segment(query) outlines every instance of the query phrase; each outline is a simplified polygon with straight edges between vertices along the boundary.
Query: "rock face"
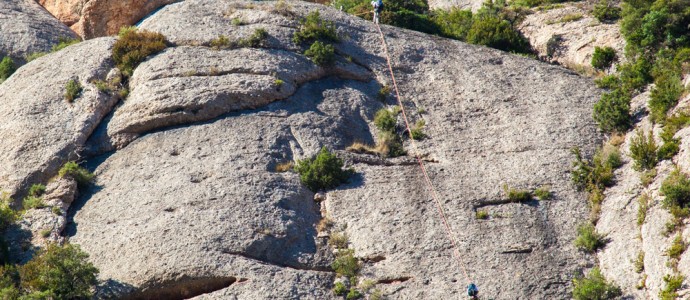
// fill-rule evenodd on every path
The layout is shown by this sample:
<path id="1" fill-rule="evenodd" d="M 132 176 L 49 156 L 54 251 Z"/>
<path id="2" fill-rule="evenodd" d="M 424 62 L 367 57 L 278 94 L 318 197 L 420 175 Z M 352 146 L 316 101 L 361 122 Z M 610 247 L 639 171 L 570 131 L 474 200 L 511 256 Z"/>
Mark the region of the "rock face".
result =
<path id="1" fill-rule="evenodd" d="M 52 46 L 58 43 L 60 38 L 67 38 L 72 39 L 78 37 L 69 28 L 62 24 L 32 0 L 4 0 L 0 2 L 0 37 L 0 57 L 10 56 L 18 62 L 23 63 L 26 55 L 38 52 L 46 52 L 50 50 Z"/>
<path id="2" fill-rule="evenodd" d="M 14 196 L 23 196 L 22 191 L 35 183 L 44 183 L 56 174 L 59 168 L 67 161 L 79 159 L 77 154 L 101 120 L 116 103 L 117 97 L 100 92 L 91 81 L 104 78 L 113 65 L 110 54 L 114 39 L 104 38 L 71 46 L 63 50 L 37 59 L 20 68 L 17 72 L 0 86 L 0 117 L 8 121 L 0 122 L 0 139 L 5 141 L 0 147 L 0 159 L 3 163 L 0 169 L 0 188 Z M 79 82 L 84 87 L 79 97 L 72 102 L 65 100 L 65 85 L 72 80 Z"/>
<path id="3" fill-rule="evenodd" d="M 535 12 L 527 16 L 518 29 L 529 39 L 530 43 L 544 60 L 556 62 L 570 68 L 580 68 L 577 66 L 584 66 L 591 69 L 591 60 L 595 47 L 611 47 L 616 50 L 619 58 L 624 57 L 625 42 L 620 32 L 618 24 L 609 24 L 600 22 L 590 14 L 591 5 L 585 2 L 574 4 L 564 4 L 564 7 Z M 568 22 L 569 18 L 574 20 Z"/>
<path id="4" fill-rule="evenodd" d="M 36 0 L 45 8 L 61 21 L 68 26 L 85 39 L 100 37 L 116 34 L 122 26 L 133 25 L 149 14 L 162 7 L 168 4 L 180 1 L 181 0 Z"/>
<path id="5" fill-rule="evenodd" d="M 0 154 L 1 186 L 20 194 L 31 184 L 53 176 L 58 166 L 83 147 L 91 156 L 82 157 L 97 175 L 96 182 L 71 205 L 65 236 L 90 254 L 103 282 L 97 291 L 100 298 L 151 299 L 331 299 L 335 274 L 329 267 L 335 256 L 326 242 L 337 232 L 344 232 L 361 263 L 360 281 L 369 280 L 392 299 L 449 299 L 462 297 L 468 280 L 453 259 L 453 249 L 419 171 L 409 158 L 386 159 L 340 151 L 355 142 L 374 144 L 378 132 L 372 121 L 377 110 L 396 104 L 394 99 L 379 100 L 379 91 L 390 79 L 379 34 L 373 24 L 317 4 L 291 2 L 287 8 L 265 3 L 217 0 L 189 0 L 168 6 L 143 22 L 140 28 L 163 33 L 174 46 L 140 64 L 130 79 L 130 97 L 113 108 L 115 101 L 88 83 L 95 78 L 103 79 L 112 68 L 109 52 L 113 39 L 94 39 L 43 58 L 53 64 L 30 63 L 0 87 L 0 98 L 11 105 L 0 106 L 0 133 L 14 140 Z M 430 177 L 437 188 L 471 280 L 478 283 L 484 296 L 497 299 L 556 299 L 569 297 L 572 274 L 594 264 L 592 259 L 573 249 L 575 227 L 587 217 L 585 197 L 570 184 L 571 148 L 577 146 L 590 154 L 601 139 L 590 113 L 600 93 L 590 81 L 560 67 L 482 47 L 383 26 L 403 100 L 413 123 L 424 119 L 427 138 L 419 142 L 417 151 L 406 141 L 407 152 L 419 151 L 427 160 Z M 314 155 L 323 146 L 336 150 L 357 172 L 350 182 L 320 196 L 318 204 L 294 172 L 279 172 L 278 165 Z M 318 9 L 323 18 L 334 21 L 342 41 L 336 44 L 337 64 L 326 68 L 314 66 L 290 40 L 301 18 Z M 210 50 L 209 42 L 223 34 L 233 41 L 247 37 L 260 27 L 270 35 L 261 48 Z M 549 185 L 555 199 L 511 204 L 502 192 L 503 186 L 528 189 Z M 87 89 L 72 105 L 62 100 L 64 82 L 75 75 Z M 328 231 L 317 225 L 325 217 L 334 222 Z M 474 219 L 477 210 L 488 211 L 489 220 Z M 28 84 L 43 81 L 41 93 Z M 244 25 L 232 25 L 232 19 L 241 19 Z"/>
<path id="6" fill-rule="evenodd" d="M 634 163 L 630 156 L 631 139 L 637 134 L 637 130 L 654 133 L 657 146 L 663 144 L 661 139 L 662 125 L 653 124 L 646 115 L 637 125 L 636 129 L 627 134 L 625 141 L 621 147 L 625 164 L 616 173 L 616 185 L 608 189 L 597 228 L 598 232 L 607 233 L 610 241 L 603 250 L 598 253 L 598 257 L 602 271 L 607 277 L 617 282 L 626 293 L 637 299 L 659 299 L 659 293 L 666 285 L 663 279 L 666 275 L 676 274 L 676 270 L 669 264 L 670 259 L 667 254 L 667 250 L 671 245 L 677 234 L 667 234 L 666 224 L 672 221 L 673 217 L 661 204 L 665 196 L 660 191 L 661 184 L 677 166 L 684 174 L 690 174 L 690 166 L 687 161 L 690 157 L 690 130 L 686 128 L 679 131 L 674 137 L 680 140 L 680 151 L 673 159 L 659 162 L 656 168 L 656 174 L 648 185 L 644 186 L 641 181 L 641 172 L 633 168 Z M 686 277 L 690 275 L 690 254 L 686 250 L 678 262 L 677 272 Z M 643 93 L 632 102 L 643 103 L 639 109 L 643 115 L 650 93 Z M 679 299 L 687 299 L 690 294 L 690 290 L 685 284 L 679 292 Z M 690 238 L 690 231 L 686 228 L 680 232 L 685 242 Z M 639 200 L 644 197 L 648 198 L 646 211 Z M 640 220 L 640 210 L 647 212 Z M 641 252 L 643 256 L 640 261 Z"/>

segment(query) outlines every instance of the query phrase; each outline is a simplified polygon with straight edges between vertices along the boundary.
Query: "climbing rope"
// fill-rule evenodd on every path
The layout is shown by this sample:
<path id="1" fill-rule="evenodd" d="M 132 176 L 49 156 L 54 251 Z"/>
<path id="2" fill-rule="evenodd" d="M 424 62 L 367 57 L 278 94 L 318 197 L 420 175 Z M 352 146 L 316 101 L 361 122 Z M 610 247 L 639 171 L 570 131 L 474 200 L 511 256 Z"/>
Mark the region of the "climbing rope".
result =
<path id="1" fill-rule="evenodd" d="M 411 128 L 407 116 L 399 91 L 392 67 L 390 56 L 388 50 L 388 46 L 386 42 L 385 37 L 378 23 L 375 23 L 379 33 L 383 45 L 388 67 L 392 81 L 397 100 L 405 123 L 406 129 L 410 137 L 410 141 L 415 154 L 416 159 L 425 179 L 425 182 L 434 200 L 445 227 L 446 232 L 451 242 L 453 249 L 453 253 L 466 279 L 468 284 L 472 283 L 466 269 L 464 261 L 460 255 L 454 233 L 449 225 L 447 218 L 442 205 L 439 199 L 438 194 L 429 176 L 425 165 L 421 157 L 412 134 Z"/>

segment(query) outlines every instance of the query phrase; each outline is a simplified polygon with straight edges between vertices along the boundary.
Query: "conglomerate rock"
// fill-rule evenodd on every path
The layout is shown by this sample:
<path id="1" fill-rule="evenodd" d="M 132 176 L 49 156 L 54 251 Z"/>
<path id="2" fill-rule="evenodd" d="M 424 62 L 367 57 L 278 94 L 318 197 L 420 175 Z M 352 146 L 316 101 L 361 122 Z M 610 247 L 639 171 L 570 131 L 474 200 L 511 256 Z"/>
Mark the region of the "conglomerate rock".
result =
<path id="1" fill-rule="evenodd" d="M 213 0 L 189 0 L 167 6 L 141 23 L 141 29 L 162 32 L 173 46 L 138 66 L 130 80 L 131 96 L 113 108 L 114 101 L 97 91 L 90 80 L 104 78 L 112 68 L 109 52 L 113 39 L 98 39 L 73 46 L 29 64 L 0 88 L 0 99 L 10 99 L 10 106 L 0 106 L 0 135 L 23 130 L 12 137 L 21 148 L 0 152 L 0 187 L 21 193 L 31 184 L 55 176 L 56 168 L 73 154 L 88 153 L 80 158 L 96 172 L 96 180 L 71 207 L 64 236 L 90 254 L 90 259 L 100 270 L 99 297 L 184 299 L 199 295 L 205 299 L 330 299 L 336 275 L 329 267 L 335 256 L 326 242 L 338 231 L 349 235 L 349 246 L 361 261 L 360 281 L 369 280 L 391 299 L 446 299 L 462 297 L 469 278 L 479 284 L 484 296 L 497 299 L 556 299 L 569 297 L 572 275 L 593 265 L 592 259 L 573 248 L 575 228 L 588 217 L 586 198 L 570 184 L 571 148 L 578 147 L 590 155 L 601 138 L 591 117 L 591 107 L 600 94 L 591 81 L 565 69 L 520 56 L 387 26 L 382 26 L 405 107 L 414 124 L 424 119 L 426 138 L 417 142 L 418 149 L 405 139 L 407 153 L 423 155 L 455 236 L 468 279 L 453 258 L 453 249 L 421 174 L 410 158 L 384 159 L 366 154 L 345 154 L 341 151 L 355 142 L 374 144 L 379 133 L 372 121 L 377 111 L 397 103 L 389 94 L 382 102 L 379 92 L 391 82 L 378 30 L 370 23 L 321 5 L 299 2 L 278 3 Z M 335 151 L 357 172 L 348 183 L 326 193 L 319 204 L 294 172 L 279 172 L 283 164 L 315 155 L 323 145 Z M 335 44 L 336 65 L 317 68 L 302 54 L 306 45 L 295 45 L 291 38 L 302 16 L 319 9 L 323 18 L 335 22 L 341 41 Z M 247 37 L 261 27 L 269 34 L 260 48 L 209 49 L 210 42 L 224 34 L 231 42 Z M 549 186 L 554 199 L 512 204 L 503 193 L 503 186 L 528 189 Z M 64 83 L 75 75 L 87 89 L 72 105 L 62 99 Z M 325 231 L 317 224 L 326 217 L 334 226 Z M 476 220 L 478 210 L 489 212 L 489 219 Z"/>

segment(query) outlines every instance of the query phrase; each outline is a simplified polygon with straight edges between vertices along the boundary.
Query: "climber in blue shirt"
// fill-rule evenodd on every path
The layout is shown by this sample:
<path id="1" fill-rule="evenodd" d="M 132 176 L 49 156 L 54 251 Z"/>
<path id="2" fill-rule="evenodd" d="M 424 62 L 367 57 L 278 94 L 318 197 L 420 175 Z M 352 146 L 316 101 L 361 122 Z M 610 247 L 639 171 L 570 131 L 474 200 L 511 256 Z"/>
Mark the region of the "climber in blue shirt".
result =
<path id="1" fill-rule="evenodd" d="M 474 283 L 470 283 L 467 288 L 467 293 L 471 300 L 476 300 L 478 299 L 478 289 Z"/>
<path id="2" fill-rule="evenodd" d="M 382 1 L 383 0 L 373 0 L 371 3 L 374 9 L 374 15 L 373 19 L 374 23 L 379 23 L 379 17 L 380 13 L 383 9 L 384 5 Z"/>

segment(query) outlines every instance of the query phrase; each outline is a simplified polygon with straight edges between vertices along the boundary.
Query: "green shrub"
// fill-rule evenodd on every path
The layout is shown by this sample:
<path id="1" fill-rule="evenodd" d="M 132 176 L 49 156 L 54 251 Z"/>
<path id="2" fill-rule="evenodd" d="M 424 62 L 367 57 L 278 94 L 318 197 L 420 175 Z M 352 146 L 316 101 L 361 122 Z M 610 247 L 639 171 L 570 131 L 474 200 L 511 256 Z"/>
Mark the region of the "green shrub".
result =
<path id="1" fill-rule="evenodd" d="M 345 296 L 348 291 L 347 287 L 341 282 L 336 282 L 334 287 L 333 290 L 334 294 L 338 296 Z"/>
<path id="2" fill-rule="evenodd" d="M 62 215 L 62 211 L 61 211 L 60 207 L 57 206 L 53 206 L 51 210 L 52 210 L 52 213 L 58 216 L 61 216 Z"/>
<path id="3" fill-rule="evenodd" d="M 656 169 L 652 169 L 641 173 L 643 174 L 640 175 L 640 181 L 643 187 L 646 187 L 653 182 L 656 177 L 657 173 Z"/>
<path id="4" fill-rule="evenodd" d="M 16 67 L 13 60 L 9 57 L 4 57 L 0 62 L 0 83 L 4 82 L 6 80 L 16 71 Z"/>
<path id="5" fill-rule="evenodd" d="M 552 195 L 552 194 L 548 188 L 549 187 L 540 187 L 534 191 L 534 196 L 538 198 L 540 200 L 547 200 L 551 199 Z"/>
<path id="6" fill-rule="evenodd" d="M 621 81 L 619 77 L 615 75 L 607 75 L 595 80 L 595 83 L 599 88 L 603 88 L 611 90 L 618 88 L 621 84 Z"/>
<path id="7" fill-rule="evenodd" d="M 110 93 L 111 92 L 113 88 L 108 82 L 101 80 L 95 80 L 91 82 L 93 83 L 100 92 L 106 93 Z"/>
<path id="8" fill-rule="evenodd" d="M 234 18 L 233 20 L 232 18 L 231 24 L 234 26 L 240 26 L 245 25 L 245 22 L 240 18 Z"/>
<path id="9" fill-rule="evenodd" d="M 60 38 L 59 39 L 59 43 L 55 45 L 51 48 L 51 52 L 56 52 L 61 50 L 71 45 L 77 44 L 78 43 L 82 41 L 78 39 Z"/>
<path id="10" fill-rule="evenodd" d="M 478 210 L 477 212 L 476 210 L 475 217 L 477 219 L 482 219 L 480 220 L 488 219 L 489 217 L 489 215 L 487 211 L 482 210 Z"/>
<path id="11" fill-rule="evenodd" d="M 17 220 L 19 216 L 17 212 L 12 209 L 10 205 L 11 200 L 7 198 L 3 199 L 0 199 L 0 232 L 2 232 L 6 229 Z"/>
<path id="12" fill-rule="evenodd" d="M 634 262 L 635 272 L 638 273 L 642 273 L 644 270 L 644 264 L 645 252 L 643 251 L 639 251 L 636 259 Z"/>
<path id="13" fill-rule="evenodd" d="M 663 236 L 668 237 L 673 233 L 675 232 L 683 226 L 683 218 L 681 217 L 677 217 L 673 212 L 672 215 L 674 215 L 672 219 L 668 221 L 665 225 L 665 228 L 663 232 Z M 687 215 L 688 211 L 687 209 L 679 209 L 673 208 L 672 211 L 677 213 L 679 212 L 683 215 Z"/>
<path id="14" fill-rule="evenodd" d="M 374 123 L 377 128 L 383 132 L 396 132 L 396 127 L 397 121 L 395 116 L 389 109 L 383 108 L 376 112 L 374 119 Z"/>
<path id="15" fill-rule="evenodd" d="M 385 299 L 383 293 L 380 289 L 375 289 L 369 296 L 369 300 L 381 300 Z"/>
<path id="16" fill-rule="evenodd" d="M 76 162 L 70 161 L 65 164 L 58 172 L 58 176 L 63 177 L 68 176 L 73 178 L 79 185 L 84 186 L 90 183 L 94 179 L 94 174 L 90 172 L 84 168 L 79 166 Z"/>
<path id="17" fill-rule="evenodd" d="M 425 121 L 423 120 L 419 120 L 415 125 L 415 127 L 411 129 L 410 134 L 411 138 L 415 140 L 419 140 L 423 139 L 427 136 L 426 135 L 423 131 L 423 129 L 425 125 Z"/>
<path id="18" fill-rule="evenodd" d="M 433 19 L 434 23 L 438 26 L 443 36 L 466 42 L 467 35 L 471 28 L 473 23 L 473 14 L 471 10 L 465 10 L 455 7 L 453 7 L 447 10 L 438 10 L 434 12 Z"/>
<path id="19" fill-rule="evenodd" d="M 65 93 L 64 97 L 68 102 L 72 102 L 78 98 L 81 94 L 83 90 L 83 88 L 81 84 L 78 80 L 70 79 L 72 80 L 68 81 L 65 87 Z"/>
<path id="20" fill-rule="evenodd" d="M 220 35 L 218 38 L 211 40 L 209 45 L 212 49 L 217 50 L 226 49 L 231 47 L 231 43 L 228 37 L 224 35 Z"/>
<path id="21" fill-rule="evenodd" d="M 680 113 L 666 118 L 664 121 L 664 127 L 660 136 L 664 143 L 659 149 L 657 154 L 659 160 L 671 159 L 679 152 L 680 144 L 680 140 L 674 137 L 679 130 L 689 125 L 690 125 L 690 116 L 684 113 Z"/>
<path id="22" fill-rule="evenodd" d="M 641 226 L 642 225 L 644 224 L 649 207 L 649 203 L 650 199 L 649 195 L 645 193 L 640 196 L 638 200 L 637 224 Z"/>
<path id="23" fill-rule="evenodd" d="M 545 8 L 543 9 L 548 9 L 561 7 L 563 6 L 556 3 L 560 3 L 567 2 L 567 0 L 516 0 L 512 2 L 511 1 L 511 5 L 519 7 L 535 7 L 544 5 L 543 6 L 545 7 L 540 7 L 540 9 Z"/>
<path id="24" fill-rule="evenodd" d="M 377 97 L 380 101 L 384 102 L 390 94 L 391 93 L 391 89 L 388 85 L 384 85 L 379 89 Z"/>
<path id="25" fill-rule="evenodd" d="M 682 173 L 679 169 L 675 169 L 662 183 L 660 191 L 665 197 L 662 201 L 662 206 L 670 211 L 674 209 L 682 209 L 687 208 L 690 203 L 690 181 L 686 175 Z"/>
<path id="26" fill-rule="evenodd" d="M 596 190 L 602 190 L 613 183 L 614 176 L 613 171 L 621 165 L 620 153 L 614 146 L 607 146 L 597 151 L 591 161 L 583 159 L 579 149 L 577 148 L 572 149 L 571 151 L 575 157 L 573 164 L 573 169 L 571 172 L 571 178 L 573 182 L 579 189 L 583 189 L 591 193 Z"/>
<path id="27" fill-rule="evenodd" d="M 358 299 L 362 298 L 363 296 L 357 289 L 353 288 L 351 288 L 346 297 L 347 300 L 351 300 Z"/>
<path id="28" fill-rule="evenodd" d="M 40 236 L 44 238 L 48 238 L 50 236 L 51 232 L 51 230 L 49 229 L 44 229 L 39 232 Z"/>
<path id="29" fill-rule="evenodd" d="M 631 140 L 630 151 L 630 155 L 633 159 L 635 163 L 634 164 L 635 169 L 640 170 L 646 170 L 653 169 L 657 163 L 657 148 L 651 131 L 646 135 L 642 130 L 638 130 L 636 135 Z"/>
<path id="30" fill-rule="evenodd" d="M 11 300 L 20 299 L 20 292 L 17 288 L 18 275 L 16 269 L 13 265 L 0 265 L 0 299 L 7 300 Z"/>
<path id="31" fill-rule="evenodd" d="M 603 48 L 596 46 L 592 57 L 591 64 L 594 68 L 600 70 L 604 70 L 610 68 L 612 64 L 617 58 L 616 51 L 611 47 L 605 47 Z"/>
<path id="32" fill-rule="evenodd" d="M 354 250 L 342 250 L 337 253 L 336 260 L 330 265 L 336 274 L 350 278 L 356 276 L 359 271 L 360 267 L 358 260 L 354 256 Z"/>
<path id="33" fill-rule="evenodd" d="M 690 123 L 690 115 L 686 114 L 685 112 L 681 112 L 681 113 L 670 116 L 665 119 L 663 123 L 664 125 L 662 132 L 660 136 L 663 141 L 670 141 L 674 140 L 675 134 L 681 129 L 687 127 Z"/>
<path id="34" fill-rule="evenodd" d="M 96 284 L 98 271 L 88 260 L 88 255 L 75 245 L 66 244 L 62 246 L 53 244 L 49 244 L 45 249 L 39 250 L 37 254 L 27 263 L 19 268 L 21 280 L 21 287 L 30 293 L 35 292 L 49 292 L 54 295 L 56 299 L 64 299 L 87 298 L 92 297 L 92 289 Z"/>
<path id="35" fill-rule="evenodd" d="M 678 234 L 675 238 L 672 244 L 666 251 L 666 253 L 670 258 L 675 259 L 680 259 L 681 255 L 684 253 L 687 248 L 687 244 L 684 242 L 681 234 Z"/>
<path id="36" fill-rule="evenodd" d="M 379 153 L 383 153 L 390 157 L 397 157 L 402 156 L 407 154 L 403 146 L 402 139 L 398 135 L 392 132 L 384 131 L 379 134 L 379 142 L 377 146 Z"/>
<path id="37" fill-rule="evenodd" d="M 337 33 L 335 23 L 328 21 L 322 19 L 318 10 L 308 13 L 307 17 L 300 20 L 300 28 L 293 34 L 293 42 L 296 44 L 308 43 L 316 41 L 327 42 L 338 42 L 339 40 Z"/>
<path id="38" fill-rule="evenodd" d="M 632 55 L 638 55 L 648 53 L 654 53 L 663 48 L 679 48 L 687 46 L 690 42 L 687 36 L 687 30 L 690 20 L 686 2 L 682 0 L 676 0 L 636 1 L 626 0 L 623 9 L 623 19 L 621 23 L 621 31 L 625 38 L 627 43 L 628 52 Z"/>
<path id="39" fill-rule="evenodd" d="M 334 46 L 329 44 L 325 44 L 319 41 L 315 41 L 310 47 L 309 49 L 305 51 L 305 55 L 311 59 L 315 64 L 321 66 L 325 66 L 332 65 L 335 60 L 335 51 Z"/>
<path id="40" fill-rule="evenodd" d="M 578 235 L 575 241 L 575 246 L 579 249 L 586 252 L 592 253 L 605 246 L 607 242 L 606 236 L 598 233 L 595 228 L 591 223 L 586 223 L 578 226 L 577 231 Z"/>
<path id="41" fill-rule="evenodd" d="M 49 54 L 48 52 L 34 52 L 32 53 L 24 55 L 27 62 L 27 63 Z"/>
<path id="42" fill-rule="evenodd" d="M 659 296 L 661 300 L 673 300 L 678 299 L 679 296 L 677 292 L 682 286 L 685 279 L 684 275 L 679 274 L 677 275 L 665 275 L 663 279 L 666 284 L 666 286 L 659 292 Z"/>
<path id="43" fill-rule="evenodd" d="M 252 34 L 252 35 L 247 38 L 243 39 L 240 39 L 239 44 L 240 46 L 245 47 L 249 47 L 256 48 L 261 46 L 268 37 L 268 35 L 267 31 L 263 28 L 257 28 Z"/>
<path id="44" fill-rule="evenodd" d="M 295 169 L 300 175 L 301 182 L 308 188 L 314 192 L 322 190 L 332 189 L 343 183 L 347 182 L 349 177 L 354 173 L 353 170 L 342 170 L 343 162 L 333 154 L 324 146 L 314 158 L 301 160 L 297 162 Z"/>
<path id="45" fill-rule="evenodd" d="M 621 15 L 621 9 L 615 6 L 614 2 L 610 0 L 602 0 L 595 5 L 592 11 L 592 15 L 596 18 L 601 22 L 611 22 L 615 21 L 619 19 Z"/>
<path id="46" fill-rule="evenodd" d="M 158 53 L 162 51 L 167 47 L 165 38 L 162 34 L 146 31 L 125 31 L 115 43 L 112 50 L 113 58 L 123 75 L 130 77 L 133 73 L 136 67 L 150 56 Z"/>
<path id="47" fill-rule="evenodd" d="M 649 103 L 650 114 L 654 122 L 662 122 L 666 117 L 666 113 L 677 104 L 680 97 L 684 89 L 680 77 L 675 74 L 665 74 L 655 79 L 655 86 L 651 91 Z"/>
<path id="48" fill-rule="evenodd" d="M 630 62 L 617 65 L 617 71 L 619 72 L 621 83 L 620 91 L 628 96 L 629 96 L 634 92 L 639 91 L 645 87 L 649 83 L 653 81 L 651 74 L 652 65 L 650 61 L 644 57 L 640 57 Z"/>
<path id="49" fill-rule="evenodd" d="M 524 190 L 520 190 L 512 188 L 508 188 L 508 186 L 504 184 L 504 192 L 506 193 L 506 197 L 512 202 L 520 202 L 518 203 L 527 202 L 531 200 L 532 200 L 532 196 L 530 192 L 531 191 Z"/>
<path id="50" fill-rule="evenodd" d="M 41 197 L 32 196 L 28 196 L 23 199 L 22 204 L 24 209 L 38 209 L 42 208 L 46 206 Z"/>
<path id="51" fill-rule="evenodd" d="M 680 140 L 676 139 L 673 139 L 673 140 L 663 143 L 661 147 L 660 146 L 657 152 L 657 159 L 660 161 L 671 159 L 679 152 L 680 148 Z"/>
<path id="52" fill-rule="evenodd" d="M 586 277 L 573 279 L 573 298 L 576 300 L 593 300 L 616 299 L 622 295 L 621 289 L 613 283 L 607 281 L 599 269 L 600 268 L 594 267 Z"/>
<path id="53" fill-rule="evenodd" d="M 558 22 L 561 23 L 566 23 L 581 20 L 583 17 L 584 16 L 580 13 L 572 13 L 574 14 L 569 14 L 562 17 Z"/>
<path id="54" fill-rule="evenodd" d="M 601 161 L 601 163 L 608 166 L 612 169 L 616 169 L 623 165 L 623 161 L 622 160 L 620 151 L 617 147 L 607 143 L 602 148 L 598 150 L 595 154 L 594 161 Z"/>
<path id="55" fill-rule="evenodd" d="M 380 18 L 381 23 L 403 28 L 409 29 L 430 34 L 437 34 L 441 33 L 439 26 L 435 23 L 433 19 L 430 15 L 426 1 L 418 0 L 412 0 L 408 1 L 390 1 L 386 2 L 387 8 L 381 13 Z"/>
<path id="56" fill-rule="evenodd" d="M 533 53 L 528 40 L 518 31 L 514 28 L 510 22 L 495 15 L 480 16 L 473 23 L 467 35 L 467 42 L 474 44 L 483 45 L 505 51 L 521 53 Z"/>
<path id="57" fill-rule="evenodd" d="M 593 117 L 597 122 L 602 130 L 606 132 L 626 132 L 631 126 L 630 103 L 631 99 L 629 95 L 625 94 L 618 90 L 613 91 L 608 93 L 604 93 L 599 101 L 594 106 L 594 110 Z"/>
<path id="58" fill-rule="evenodd" d="M 133 32 L 135 32 L 139 29 L 135 26 L 122 26 L 119 31 L 118 33 L 118 37 L 122 37 Z"/>
<path id="59" fill-rule="evenodd" d="M 46 186 L 42 184 L 33 184 L 30 188 L 28 192 L 29 195 L 32 196 L 39 197 L 44 194 L 46 190 Z"/>
<path id="60" fill-rule="evenodd" d="M 338 232 L 334 232 L 330 234 L 330 236 L 328 242 L 329 245 L 337 249 L 346 249 L 348 246 L 349 242 L 349 238 L 346 233 Z"/>

